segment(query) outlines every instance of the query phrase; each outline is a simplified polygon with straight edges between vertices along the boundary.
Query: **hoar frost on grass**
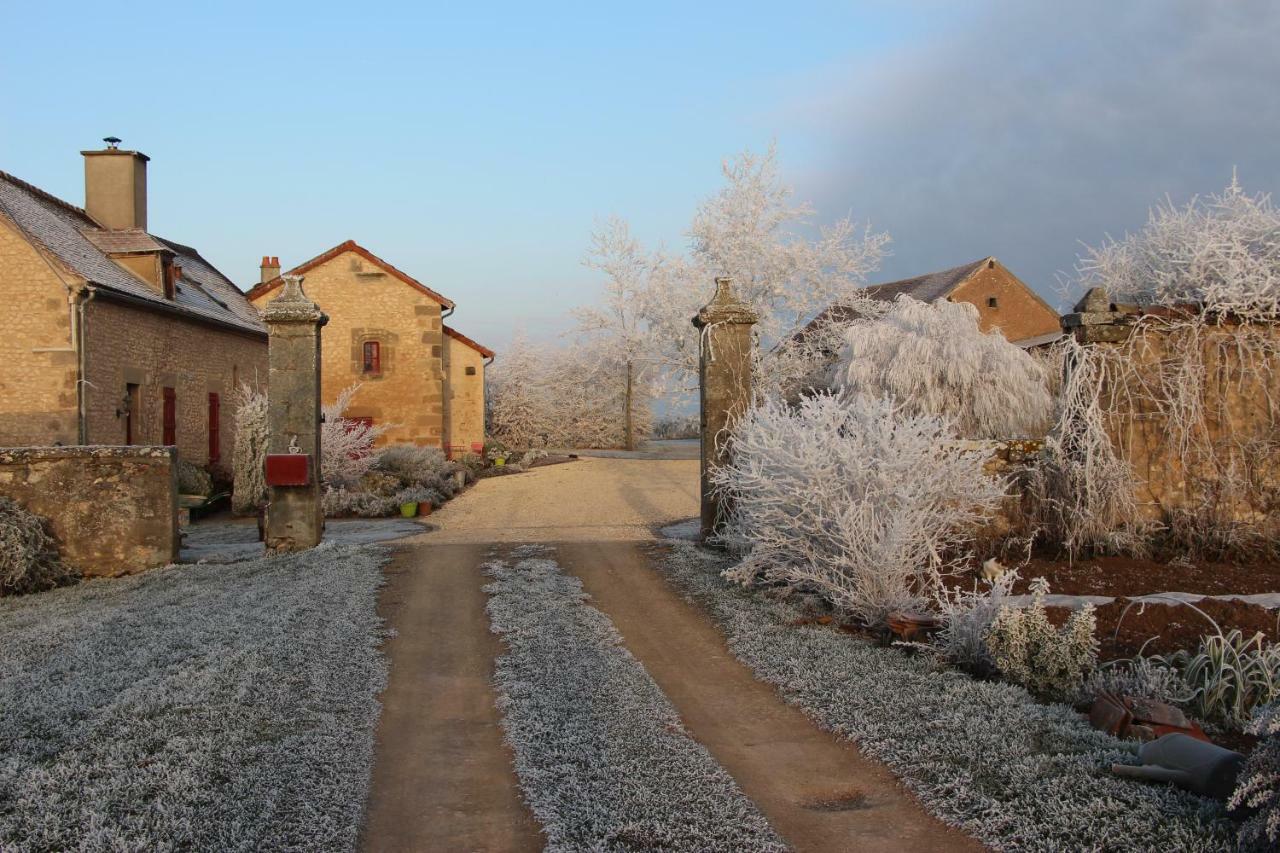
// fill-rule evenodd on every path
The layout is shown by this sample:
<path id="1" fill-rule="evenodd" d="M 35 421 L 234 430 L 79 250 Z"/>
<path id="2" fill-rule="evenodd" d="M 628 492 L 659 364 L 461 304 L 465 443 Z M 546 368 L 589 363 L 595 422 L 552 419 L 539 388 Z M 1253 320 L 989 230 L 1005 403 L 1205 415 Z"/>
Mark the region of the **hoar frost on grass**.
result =
<path id="1" fill-rule="evenodd" d="M 926 656 L 878 647 L 825 627 L 787 625 L 801 614 L 797 609 L 726 584 L 720 573 L 730 561 L 687 543 L 669 543 L 673 551 L 662 564 L 671 581 L 706 608 L 725 633 L 734 654 L 822 726 L 853 741 L 866 754 L 885 763 L 915 793 L 930 812 L 999 850 L 1114 850 L 1204 851 L 1232 849 L 1234 830 L 1218 805 L 1167 786 L 1139 784 L 1112 776 L 1111 763 L 1137 763 L 1132 747 L 1093 729 L 1066 705 L 1039 705 L 1023 689 L 1008 684 L 975 680 L 960 672 L 939 668 Z"/>
<path id="2" fill-rule="evenodd" d="M 387 671 L 379 646 L 384 634 L 375 610 L 385 549 L 334 545 L 315 552 L 221 565 L 182 566 L 0 602 L 0 850 L 354 850 L 369 782 L 374 733 Z"/>
<path id="3" fill-rule="evenodd" d="M 548 837 L 548 850 L 597 850 L 780 851 L 786 849 L 760 813 L 702 745 L 691 739 L 670 702 L 626 648 L 608 618 L 587 603 L 580 581 L 561 572 L 553 561 L 524 548 L 517 551 L 514 567 L 502 561 L 486 564 L 493 582 L 486 587 L 492 631 L 502 637 L 508 649 L 496 662 L 495 680 L 507 740 L 513 748 L 522 792 Z"/>

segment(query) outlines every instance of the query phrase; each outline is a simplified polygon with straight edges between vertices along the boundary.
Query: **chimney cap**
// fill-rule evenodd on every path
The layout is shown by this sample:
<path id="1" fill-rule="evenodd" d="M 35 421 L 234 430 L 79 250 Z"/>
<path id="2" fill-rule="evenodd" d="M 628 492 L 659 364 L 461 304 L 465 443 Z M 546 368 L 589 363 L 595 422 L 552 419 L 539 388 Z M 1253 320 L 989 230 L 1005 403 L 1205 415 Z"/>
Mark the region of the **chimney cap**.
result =
<path id="1" fill-rule="evenodd" d="M 118 149 L 119 144 L 122 140 L 118 137 L 113 136 L 109 136 L 102 139 L 107 144 L 109 149 L 115 150 Z"/>

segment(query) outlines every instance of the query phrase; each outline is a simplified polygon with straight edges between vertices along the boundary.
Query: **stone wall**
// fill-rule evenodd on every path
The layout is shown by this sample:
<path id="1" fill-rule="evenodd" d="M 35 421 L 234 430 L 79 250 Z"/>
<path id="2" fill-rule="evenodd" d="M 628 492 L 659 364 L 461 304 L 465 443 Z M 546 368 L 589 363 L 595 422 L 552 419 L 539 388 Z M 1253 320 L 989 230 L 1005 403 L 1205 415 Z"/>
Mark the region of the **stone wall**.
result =
<path id="1" fill-rule="evenodd" d="M 66 284 L 54 273 L 54 269 L 6 219 L 0 216 L 0 303 L 6 307 L 0 315 L 0 446 L 20 446 L 61 442 L 70 444 L 79 441 L 76 383 L 78 357 L 74 346 L 68 286 L 80 283 L 80 279 L 62 269 Z"/>
<path id="2" fill-rule="evenodd" d="M 76 446 L 0 449 L 0 492 L 36 514 L 47 518 L 65 560 L 88 576 L 116 576 L 165 565 L 178 559 L 180 543 L 177 524 L 177 488 L 174 450 L 161 447 Z"/>
<path id="3" fill-rule="evenodd" d="M 377 425 L 392 425 L 379 439 L 379 445 L 403 443 L 441 447 L 444 441 L 443 358 L 442 309 L 440 303 L 353 251 L 345 251 L 305 271 L 305 292 L 329 318 L 322 340 L 322 399 L 330 405 L 344 389 L 358 383 L 361 387 L 345 416 L 352 418 L 370 418 Z M 363 371 L 363 345 L 369 341 L 379 342 L 382 368 L 376 374 Z M 252 301 L 261 311 L 278 293 L 278 288 L 252 293 Z"/>
<path id="4" fill-rule="evenodd" d="M 262 389 L 267 383 L 267 337 L 238 332 L 113 302 L 100 294 L 87 305 L 85 322 L 87 439 L 91 444 L 122 445 L 126 443 L 126 422 L 121 406 L 129 383 L 139 386 L 132 434 L 134 445 L 159 445 L 163 443 L 163 388 L 174 388 L 176 397 L 176 444 L 183 459 L 201 466 L 210 463 L 209 394 L 219 394 L 220 416 L 220 467 L 229 469 L 234 450 L 237 385 L 244 383 Z"/>

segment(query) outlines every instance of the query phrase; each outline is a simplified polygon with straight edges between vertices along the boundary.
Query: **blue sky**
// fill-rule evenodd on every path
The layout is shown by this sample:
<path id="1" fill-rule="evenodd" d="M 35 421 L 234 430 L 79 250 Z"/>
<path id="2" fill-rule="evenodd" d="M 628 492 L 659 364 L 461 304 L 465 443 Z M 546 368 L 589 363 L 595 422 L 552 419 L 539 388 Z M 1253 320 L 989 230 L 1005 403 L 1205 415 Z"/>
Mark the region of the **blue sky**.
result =
<path id="1" fill-rule="evenodd" d="M 851 212 L 894 235 L 894 253 L 880 278 L 916 274 L 995 253 L 1046 294 L 1055 270 L 1069 268 L 1079 243 L 1139 225 L 1149 204 L 1166 191 L 1177 197 L 1221 188 L 1237 165 L 1247 189 L 1273 190 L 1280 172 L 1280 117 L 1269 89 L 1277 77 L 1277 15 L 1268 3 L 1213 4 L 1133 2 L 1120 11 L 1090 0 L 1074 5 L 1023 3 L 662 4 L 490 5 L 484 12 L 448 5 L 56 4 L 26 4 L 6 10 L 6 49 L 0 56 L 0 167 L 74 202 L 83 201 L 79 152 L 112 133 L 150 156 L 150 230 L 195 245 L 235 281 L 250 286 L 264 253 L 293 265 L 351 237 L 457 301 L 456 326 L 498 348 L 518 326 L 545 337 L 567 327 L 566 308 L 592 299 L 597 281 L 579 262 L 596 217 L 625 215 L 646 242 L 679 246 L 694 205 L 717 188 L 721 158 L 777 140 L 785 176 L 827 221 Z"/>

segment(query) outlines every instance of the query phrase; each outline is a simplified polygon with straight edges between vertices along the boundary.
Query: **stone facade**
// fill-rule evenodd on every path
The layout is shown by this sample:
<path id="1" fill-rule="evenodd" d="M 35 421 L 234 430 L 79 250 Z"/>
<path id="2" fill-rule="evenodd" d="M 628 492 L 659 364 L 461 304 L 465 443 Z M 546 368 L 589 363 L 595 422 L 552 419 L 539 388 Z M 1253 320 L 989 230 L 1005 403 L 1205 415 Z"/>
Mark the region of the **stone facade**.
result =
<path id="1" fill-rule="evenodd" d="M 127 422 L 131 420 L 133 445 L 164 444 L 164 388 L 174 389 L 176 444 L 183 459 L 199 465 L 229 470 L 234 451 L 237 386 L 242 383 L 262 390 L 267 383 L 267 346 L 263 337 L 138 308 L 103 298 L 95 298 L 86 305 L 84 334 L 86 387 L 85 407 L 88 444 L 126 444 Z M 211 464 L 211 395 L 217 395 L 217 442 L 219 461 Z M 130 389 L 133 393 L 131 413 L 124 402 Z"/>
<path id="2" fill-rule="evenodd" d="M 330 405 L 344 389 L 359 383 L 360 388 L 345 416 L 389 427 L 377 441 L 381 445 L 408 443 L 445 449 L 450 445 L 468 445 L 475 440 L 483 441 L 483 365 L 470 377 L 464 372 L 474 359 L 454 347 L 464 384 L 450 388 L 446 364 L 446 338 L 443 314 L 453 308 L 453 303 L 350 240 L 289 271 L 305 275 L 307 294 L 329 318 L 322 344 L 322 399 Z M 275 297 L 282 279 L 278 277 L 264 282 L 249 292 L 249 300 L 261 310 Z M 457 436 L 448 435 L 447 421 L 457 428 Z M 376 347 L 376 358 L 371 358 L 366 346 Z M 450 390 L 456 407 L 449 410 Z"/>
<path id="3" fill-rule="evenodd" d="M 473 451 L 485 442 L 485 425 L 484 374 L 486 361 L 494 354 L 445 326 L 444 345 L 445 394 L 444 429 L 446 449 L 454 456 Z"/>
<path id="4" fill-rule="evenodd" d="M 114 576 L 166 565 L 178 559 L 180 543 L 177 520 L 177 479 L 174 450 L 167 447 L 78 447 L 0 449 L 0 492 L 33 513 L 47 518 L 65 561 L 89 576 Z"/>
<path id="5" fill-rule="evenodd" d="M 71 444 L 78 442 L 77 355 L 74 338 L 71 287 L 82 285 L 83 280 L 50 264 L 10 223 L 0 216 L 0 301 L 5 307 L 0 336 L 0 446 Z"/>

